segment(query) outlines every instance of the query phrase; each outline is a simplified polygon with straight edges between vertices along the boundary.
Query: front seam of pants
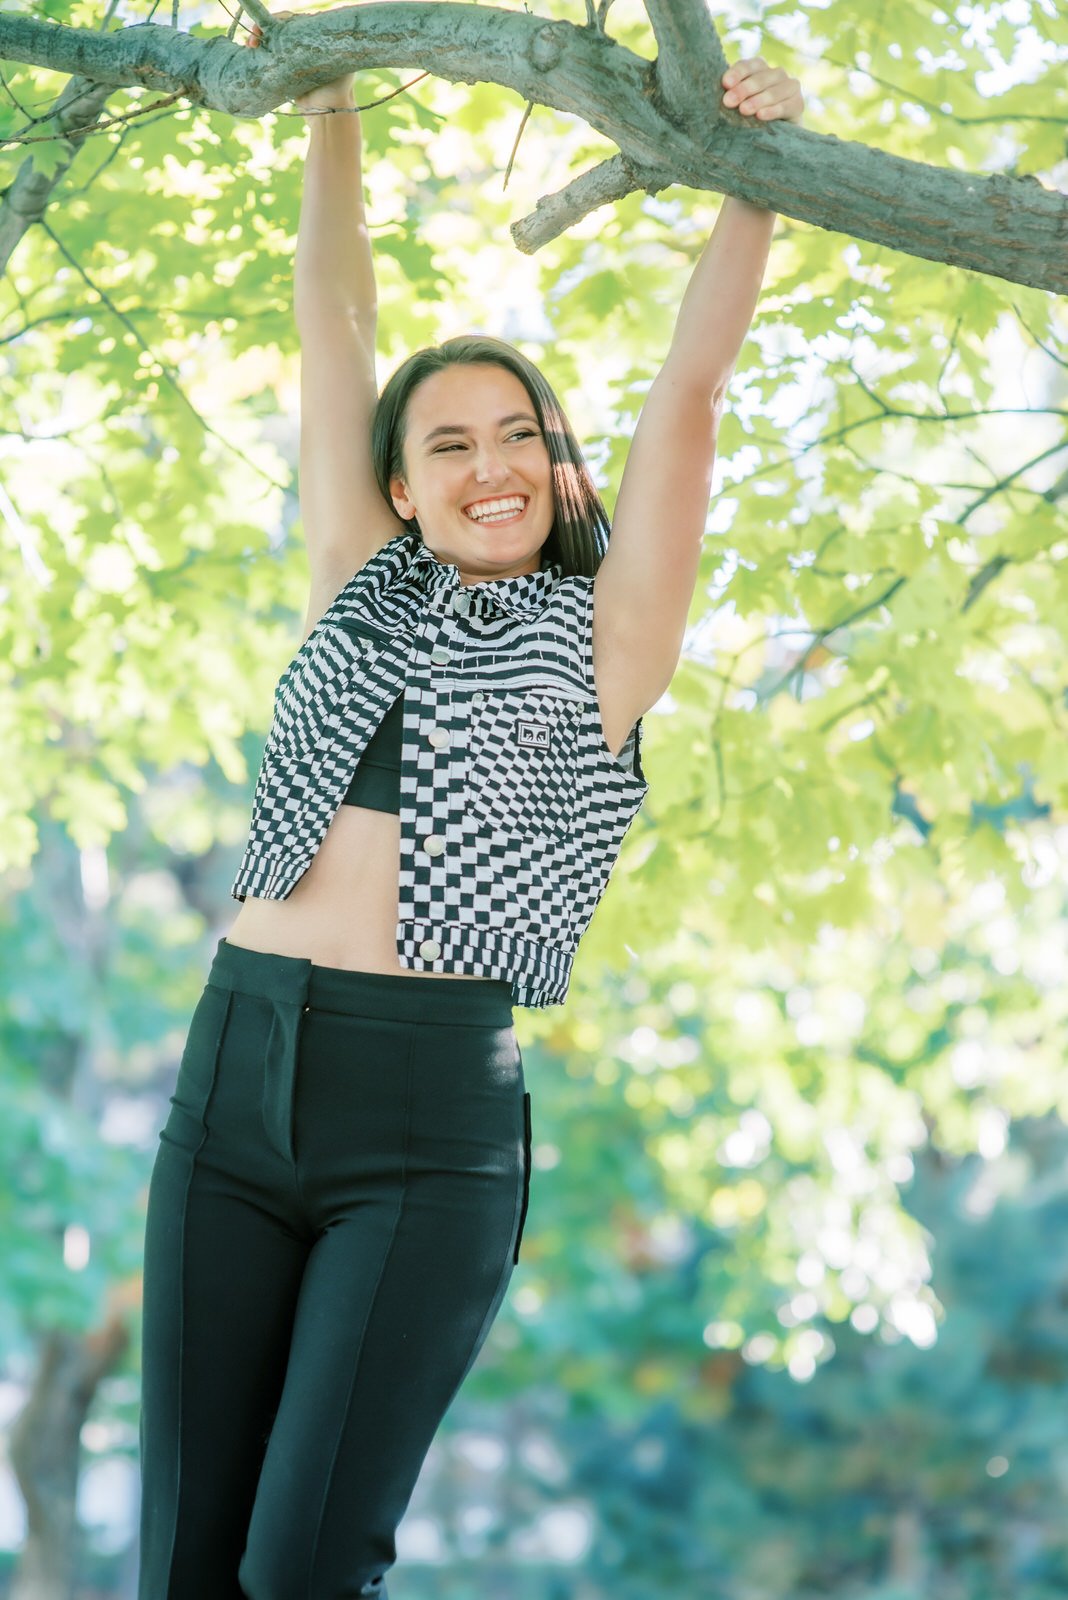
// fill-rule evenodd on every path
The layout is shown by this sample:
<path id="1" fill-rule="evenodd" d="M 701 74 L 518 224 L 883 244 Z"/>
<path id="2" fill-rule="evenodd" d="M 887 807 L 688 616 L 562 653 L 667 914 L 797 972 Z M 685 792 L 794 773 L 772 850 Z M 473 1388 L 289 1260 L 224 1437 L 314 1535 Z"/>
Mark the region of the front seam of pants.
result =
<path id="1" fill-rule="evenodd" d="M 320 1511 L 310 1555 L 308 1573 L 308 1600 L 315 1600 L 313 1579 L 330 1489 L 360 1367 L 360 1361 L 368 1327 L 372 1318 L 379 1291 L 395 1242 L 407 1194 L 407 1168 L 410 1134 L 412 1078 L 412 1062 L 416 1028 L 410 1024 L 405 1072 L 405 1111 L 401 1191 L 390 1234 L 371 1296 L 352 1367 L 349 1389 L 340 1412 L 338 1429 L 330 1466 L 325 1476 Z"/>
<path id="2" fill-rule="evenodd" d="M 186 1278 L 186 1239 L 189 1201 L 196 1172 L 197 1158 L 207 1138 L 207 1129 L 205 1125 L 197 1150 L 192 1153 L 183 1195 L 181 1233 L 179 1249 L 180 1275 L 178 1294 L 180 1328 L 178 1337 L 176 1430 L 178 1435 L 177 1465 L 171 1535 L 171 1549 L 168 1561 L 168 1572 L 173 1562 L 177 1538 L 182 1479 L 181 1464 L 184 1456 L 181 1448 L 184 1401 L 183 1382 L 187 1283 Z M 214 1085 L 222 1042 L 230 1017 L 232 996 L 227 994 L 218 1031 L 215 1036 L 211 1054 L 211 1082 L 205 1107 L 209 1104 Z"/>

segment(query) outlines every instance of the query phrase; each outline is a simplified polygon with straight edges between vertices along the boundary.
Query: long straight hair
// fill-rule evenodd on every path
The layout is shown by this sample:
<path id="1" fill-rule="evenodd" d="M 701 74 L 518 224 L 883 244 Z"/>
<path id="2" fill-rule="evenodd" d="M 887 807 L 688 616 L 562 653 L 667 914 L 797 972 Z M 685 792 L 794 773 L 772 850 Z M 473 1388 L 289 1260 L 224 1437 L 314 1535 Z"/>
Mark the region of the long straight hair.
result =
<path id="1" fill-rule="evenodd" d="M 557 396 L 537 366 L 511 344 L 489 335 L 462 335 L 415 352 L 402 363 L 383 388 L 373 416 L 371 444 L 375 478 L 388 505 L 393 508 L 389 487 L 391 478 L 405 476 L 403 452 L 409 402 L 415 389 L 426 379 L 452 365 L 495 365 L 512 373 L 523 384 L 532 404 L 550 456 L 554 514 L 553 524 L 541 552 L 541 566 L 558 561 L 565 576 L 594 576 L 606 552 L 611 524 L 580 447 Z"/>

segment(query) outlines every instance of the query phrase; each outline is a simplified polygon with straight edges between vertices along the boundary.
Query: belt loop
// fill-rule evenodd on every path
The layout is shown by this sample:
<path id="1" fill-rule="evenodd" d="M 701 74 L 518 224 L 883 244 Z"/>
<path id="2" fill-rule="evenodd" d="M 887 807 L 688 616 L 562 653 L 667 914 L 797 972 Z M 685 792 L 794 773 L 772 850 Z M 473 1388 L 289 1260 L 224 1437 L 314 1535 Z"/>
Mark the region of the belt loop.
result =
<path id="1" fill-rule="evenodd" d="M 262 1106 L 263 1124 L 268 1141 L 277 1152 L 292 1164 L 295 1160 L 293 1131 L 296 1072 L 302 1020 L 306 1011 L 311 965 L 310 961 L 302 963 L 303 970 L 295 974 L 295 984 L 285 986 L 294 992 L 283 997 L 275 996 L 272 1001 L 272 1014 L 265 1055 Z"/>

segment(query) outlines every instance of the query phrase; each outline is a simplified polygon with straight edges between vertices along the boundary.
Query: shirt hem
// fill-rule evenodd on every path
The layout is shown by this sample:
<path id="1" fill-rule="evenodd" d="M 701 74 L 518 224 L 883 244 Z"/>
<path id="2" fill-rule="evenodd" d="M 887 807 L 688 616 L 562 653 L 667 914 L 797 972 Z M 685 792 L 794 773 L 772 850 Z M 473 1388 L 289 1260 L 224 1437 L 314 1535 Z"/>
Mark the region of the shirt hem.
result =
<path id="1" fill-rule="evenodd" d="M 575 952 L 496 928 L 415 920 L 396 924 L 395 942 L 399 964 L 414 971 L 441 974 L 450 972 L 501 979 L 511 983 L 513 1006 L 539 1008 L 566 1003 Z M 248 895 L 275 900 L 287 898 L 303 869 L 294 870 L 293 864 L 266 860 L 243 867 L 231 885 L 230 896 L 239 900 Z M 422 954 L 420 947 L 431 941 L 439 948 L 436 956 Z"/>

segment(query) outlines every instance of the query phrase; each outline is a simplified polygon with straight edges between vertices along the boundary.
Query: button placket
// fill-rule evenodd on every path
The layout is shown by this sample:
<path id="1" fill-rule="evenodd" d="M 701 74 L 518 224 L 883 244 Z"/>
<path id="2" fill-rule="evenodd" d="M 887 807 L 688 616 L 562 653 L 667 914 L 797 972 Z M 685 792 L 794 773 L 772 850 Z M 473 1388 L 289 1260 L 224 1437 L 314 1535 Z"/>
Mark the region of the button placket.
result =
<path id="1" fill-rule="evenodd" d="M 426 734 L 427 741 L 434 750 L 448 749 L 452 741 L 447 729 L 433 724 Z M 440 957 L 442 952 L 441 942 L 433 938 L 422 939 L 417 947 L 419 956 L 424 960 L 433 961 Z M 445 840 L 439 835 L 431 833 L 422 838 L 422 848 L 427 855 L 434 857 L 442 855 L 445 849 Z M 438 667 L 447 666 L 451 660 L 451 653 L 444 644 L 437 644 L 431 652 L 431 664 Z M 440 690 L 436 700 L 440 698 Z"/>
<path id="2" fill-rule="evenodd" d="M 454 748 L 454 734 L 451 728 L 435 721 L 423 735 L 431 748 L 437 751 L 448 751 Z M 458 617 L 467 615 L 474 609 L 474 598 L 461 587 L 457 587 L 451 594 L 445 597 L 445 610 Z M 452 688 L 432 680 L 436 713 L 448 720 L 452 707 Z M 425 854 L 434 858 L 440 857 L 446 852 L 447 840 L 443 834 L 431 832 L 420 839 L 420 846 Z M 430 661 L 433 666 L 446 667 L 453 662 L 455 652 L 451 642 L 438 642 L 431 647 Z M 435 954 L 440 954 L 440 947 L 435 939 L 423 942 L 436 946 Z M 440 778 L 447 784 L 449 774 L 443 773 Z M 443 618 L 441 625 L 443 631 L 448 626 Z"/>
<path id="3" fill-rule="evenodd" d="M 437 752 L 452 751 L 455 746 L 454 732 L 447 724 L 452 710 L 452 688 L 438 681 L 432 673 L 430 677 L 436 714 L 444 720 L 431 724 L 424 736 L 429 746 Z M 456 618 L 471 616 L 477 609 L 474 597 L 458 586 L 451 594 L 442 595 L 434 607 Z M 445 835 L 440 832 L 429 832 L 420 838 L 419 847 L 425 855 L 433 859 L 445 857 L 447 842 Z M 455 644 L 446 637 L 445 641 L 435 643 L 430 650 L 430 666 L 441 668 L 450 666 L 454 660 Z M 426 961 L 436 961 L 442 954 L 442 942 L 439 938 L 429 937 L 421 940 L 416 947 L 419 956 Z M 432 770 L 442 782 L 448 783 L 448 772 L 439 771 L 436 763 Z M 449 625 L 443 616 L 441 627 L 445 632 Z M 485 698 L 480 690 L 478 697 Z"/>

